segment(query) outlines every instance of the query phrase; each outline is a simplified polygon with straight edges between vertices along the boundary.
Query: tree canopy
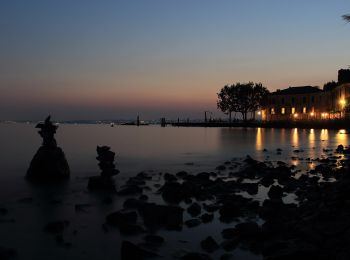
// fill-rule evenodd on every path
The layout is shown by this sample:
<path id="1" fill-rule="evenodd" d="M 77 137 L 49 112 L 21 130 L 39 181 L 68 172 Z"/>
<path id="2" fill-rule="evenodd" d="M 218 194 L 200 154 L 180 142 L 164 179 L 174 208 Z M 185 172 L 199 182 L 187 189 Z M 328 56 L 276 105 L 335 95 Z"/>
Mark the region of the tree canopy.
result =
<path id="1" fill-rule="evenodd" d="M 232 112 L 237 112 L 241 113 L 243 121 L 248 119 L 248 113 L 251 112 L 253 116 L 253 119 L 255 119 L 255 112 L 261 108 L 266 97 L 269 92 L 261 83 L 256 83 L 250 82 L 248 83 L 238 83 L 224 86 L 218 94 L 217 106 L 220 110 L 229 115 L 229 119 L 231 123 L 231 118 Z"/>

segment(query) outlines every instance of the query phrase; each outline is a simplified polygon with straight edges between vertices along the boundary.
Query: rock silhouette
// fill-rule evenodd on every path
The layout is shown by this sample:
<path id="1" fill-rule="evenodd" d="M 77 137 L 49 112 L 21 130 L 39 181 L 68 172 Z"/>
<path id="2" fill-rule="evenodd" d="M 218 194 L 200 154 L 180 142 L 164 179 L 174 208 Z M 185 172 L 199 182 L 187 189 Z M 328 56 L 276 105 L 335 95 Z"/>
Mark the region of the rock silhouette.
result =
<path id="1" fill-rule="evenodd" d="M 69 178 L 70 172 L 69 166 L 64 153 L 61 148 L 57 146 L 57 143 L 54 136 L 59 125 L 52 124 L 50 115 L 48 116 L 43 123 L 38 123 L 35 127 L 40 129 L 38 132 L 43 139 L 42 146 L 38 150 L 34 156 L 31 162 L 26 176 L 29 180 L 34 181 L 57 181 L 67 179 Z"/>
<path id="2" fill-rule="evenodd" d="M 119 172 L 115 167 L 114 161 L 115 157 L 115 153 L 111 151 L 110 152 L 110 147 L 106 146 L 97 146 L 97 152 L 98 156 L 96 158 L 99 162 L 99 166 L 102 171 L 100 176 L 96 176 L 90 177 L 88 185 L 88 188 L 92 190 L 115 190 L 115 187 L 114 182 L 112 178 L 113 176 L 118 174 Z"/>

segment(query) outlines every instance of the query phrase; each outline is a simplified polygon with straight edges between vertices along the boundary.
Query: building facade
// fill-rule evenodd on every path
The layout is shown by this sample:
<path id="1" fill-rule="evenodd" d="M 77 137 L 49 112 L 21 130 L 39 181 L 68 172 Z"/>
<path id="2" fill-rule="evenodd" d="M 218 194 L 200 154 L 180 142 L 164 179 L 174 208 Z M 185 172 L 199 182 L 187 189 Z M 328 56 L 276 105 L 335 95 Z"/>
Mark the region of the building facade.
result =
<path id="1" fill-rule="evenodd" d="M 267 121 L 305 120 L 325 120 L 349 118 L 350 86 L 350 70 L 340 70 L 338 73 L 338 84 L 334 85 L 333 87 L 322 90 L 317 87 L 308 86 L 296 87 L 292 87 L 274 92 L 269 95 L 265 106 L 262 112 L 262 120 Z"/>

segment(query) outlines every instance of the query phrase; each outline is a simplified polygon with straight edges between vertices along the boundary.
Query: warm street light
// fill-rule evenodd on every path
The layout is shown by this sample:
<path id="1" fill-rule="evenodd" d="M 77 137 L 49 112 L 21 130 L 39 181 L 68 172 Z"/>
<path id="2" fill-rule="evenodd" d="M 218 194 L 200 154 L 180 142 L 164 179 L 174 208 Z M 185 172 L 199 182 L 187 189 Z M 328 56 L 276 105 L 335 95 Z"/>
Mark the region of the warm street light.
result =
<path id="1" fill-rule="evenodd" d="M 339 101 L 339 105 L 340 104 L 342 108 L 345 107 L 346 103 L 346 100 L 344 99 L 340 99 Z"/>

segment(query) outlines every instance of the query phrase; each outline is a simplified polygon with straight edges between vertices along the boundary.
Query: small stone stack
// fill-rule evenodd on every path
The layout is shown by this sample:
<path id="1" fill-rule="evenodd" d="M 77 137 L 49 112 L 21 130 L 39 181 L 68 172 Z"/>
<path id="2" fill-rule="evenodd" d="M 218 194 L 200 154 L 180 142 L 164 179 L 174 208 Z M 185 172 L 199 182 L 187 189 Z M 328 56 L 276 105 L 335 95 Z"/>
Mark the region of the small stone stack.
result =
<path id="1" fill-rule="evenodd" d="M 97 152 L 98 156 L 95 158 L 99 161 L 98 165 L 102 171 L 100 176 L 96 176 L 90 177 L 88 185 L 88 188 L 92 190 L 115 190 L 114 182 L 112 178 L 114 176 L 118 174 L 119 172 L 115 167 L 114 161 L 115 159 L 115 153 L 111 151 L 110 152 L 110 147 L 106 146 L 97 146 Z"/>

